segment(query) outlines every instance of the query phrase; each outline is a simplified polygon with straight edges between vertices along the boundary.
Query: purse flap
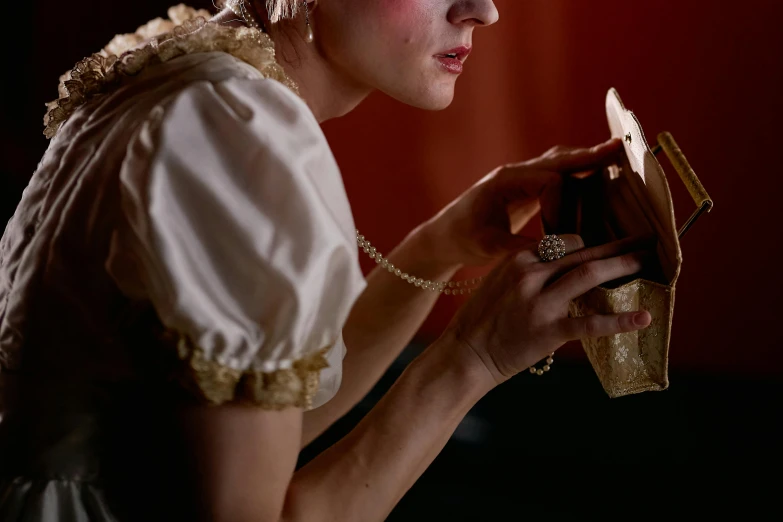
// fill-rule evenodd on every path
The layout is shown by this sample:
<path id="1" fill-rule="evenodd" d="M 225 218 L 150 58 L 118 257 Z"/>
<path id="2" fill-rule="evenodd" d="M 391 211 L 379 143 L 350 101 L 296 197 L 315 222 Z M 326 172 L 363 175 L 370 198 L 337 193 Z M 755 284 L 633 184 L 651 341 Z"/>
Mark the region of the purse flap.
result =
<path id="1" fill-rule="evenodd" d="M 609 175 L 627 176 L 631 189 L 637 191 L 637 200 L 645 213 L 652 212 L 649 221 L 659 239 L 658 248 L 658 256 L 666 278 L 673 287 L 679 275 L 682 261 L 682 255 L 676 226 L 671 194 L 663 169 L 648 145 L 640 123 L 634 114 L 625 108 L 617 91 L 613 88 L 608 91 L 606 99 L 606 113 L 612 137 L 622 139 L 626 157 L 619 169 Z"/>

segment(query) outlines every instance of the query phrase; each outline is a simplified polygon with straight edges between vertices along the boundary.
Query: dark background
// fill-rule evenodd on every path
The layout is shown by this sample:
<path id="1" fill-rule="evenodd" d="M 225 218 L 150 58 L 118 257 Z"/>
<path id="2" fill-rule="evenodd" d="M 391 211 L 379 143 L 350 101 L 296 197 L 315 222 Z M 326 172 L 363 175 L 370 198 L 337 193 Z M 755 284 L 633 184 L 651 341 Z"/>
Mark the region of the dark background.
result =
<path id="1" fill-rule="evenodd" d="M 555 144 L 591 145 L 609 137 L 603 105 L 607 88 L 617 87 L 626 105 L 638 115 L 652 143 L 659 131 L 671 130 L 717 205 L 683 240 L 684 266 L 678 289 L 671 352 L 671 390 L 611 400 L 605 395 L 577 343 L 561 350 L 554 371 L 541 380 L 524 374 L 494 391 L 473 410 L 442 454 L 402 502 L 389 520 L 516 520 L 535 515 L 568 520 L 677 518 L 687 510 L 693 515 L 727 514 L 729 508 L 756 520 L 780 496 L 782 351 L 780 341 L 782 273 L 780 266 L 781 149 L 779 127 L 783 111 L 783 0 L 760 0 L 724 3 L 695 0 L 496 0 L 502 20 L 491 29 L 479 30 L 453 106 L 439 113 L 425 113 L 376 94 L 352 114 L 323 126 L 341 166 L 358 228 L 383 252 L 388 252 L 408 232 L 497 165 L 536 156 Z M 129 32 L 155 16 L 164 16 L 167 3 L 159 1 L 40 0 L 7 5 L 3 35 L 0 122 L 0 223 L 8 220 L 47 143 L 42 134 L 43 103 L 56 97 L 57 77 L 84 56 L 101 48 L 116 32 Z M 409 350 L 363 403 L 302 455 L 304 462 L 337 438 L 370 408 L 417 350 L 436 337 L 460 302 L 443 298 Z M 669 177 L 679 222 L 691 214 L 693 203 L 675 175 Z"/>

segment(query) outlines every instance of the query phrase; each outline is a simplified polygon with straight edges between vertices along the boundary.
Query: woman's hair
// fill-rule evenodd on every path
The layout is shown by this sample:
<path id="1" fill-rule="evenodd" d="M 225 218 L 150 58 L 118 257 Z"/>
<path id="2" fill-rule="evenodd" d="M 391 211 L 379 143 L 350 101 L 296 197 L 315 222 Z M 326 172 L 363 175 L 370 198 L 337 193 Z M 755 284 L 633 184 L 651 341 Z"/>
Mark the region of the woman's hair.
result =
<path id="1" fill-rule="evenodd" d="M 302 0 L 265 0 L 265 2 L 259 1 L 256 3 L 265 3 L 266 13 L 271 23 L 276 23 L 281 20 L 287 18 L 293 18 L 297 13 L 302 4 Z"/>
<path id="2" fill-rule="evenodd" d="M 294 18 L 298 13 L 303 4 L 303 0 L 246 0 L 247 2 L 252 3 L 258 15 L 262 17 L 266 23 L 273 24 L 277 23 L 283 20 Z"/>

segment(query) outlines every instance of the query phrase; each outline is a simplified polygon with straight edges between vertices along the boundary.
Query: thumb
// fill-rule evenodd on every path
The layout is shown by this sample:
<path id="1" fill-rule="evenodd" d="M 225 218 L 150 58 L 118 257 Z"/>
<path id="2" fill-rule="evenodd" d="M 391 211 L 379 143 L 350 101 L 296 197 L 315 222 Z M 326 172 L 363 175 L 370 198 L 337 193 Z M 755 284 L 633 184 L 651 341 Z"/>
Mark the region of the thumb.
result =
<path id="1" fill-rule="evenodd" d="M 495 188 L 507 204 L 529 198 L 538 198 L 548 185 L 559 182 L 561 176 L 557 173 L 552 171 L 539 169 L 532 169 L 528 166 L 521 165 L 517 166 L 513 165 L 509 165 L 499 172 L 496 181 Z"/>
<path id="2" fill-rule="evenodd" d="M 501 253 L 506 254 L 520 251 L 530 247 L 533 244 L 538 243 L 535 239 L 528 237 L 514 234 L 504 231 L 495 231 L 492 239 L 492 243 Z"/>

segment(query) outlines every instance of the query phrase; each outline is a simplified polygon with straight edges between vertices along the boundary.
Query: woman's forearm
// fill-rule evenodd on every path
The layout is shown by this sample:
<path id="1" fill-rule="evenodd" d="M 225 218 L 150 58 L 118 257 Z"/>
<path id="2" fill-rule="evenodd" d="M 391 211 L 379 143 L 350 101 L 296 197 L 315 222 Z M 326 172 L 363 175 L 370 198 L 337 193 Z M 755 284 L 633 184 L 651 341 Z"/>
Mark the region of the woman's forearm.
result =
<path id="1" fill-rule="evenodd" d="M 357 300 L 343 331 L 347 354 L 343 362 L 343 379 L 340 389 L 334 398 L 325 405 L 305 414 L 303 422 L 303 445 L 309 443 L 335 421 L 346 413 L 366 395 L 400 353 L 410 342 L 434 306 L 439 294 L 415 287 L 378 265 L 369 275 L 367 288 Z M 422 278 L 441 281 L 451 279 L 459 267 L 438 262 L 436 253 L 430 251 L 432 243 L 428 236 L 429 230 L 426 224 L 411 232 L 401 244 L 385 257 L 404 272 Z"/>
<path id="2" fill-rule="evenodd" d="M 365 522 L 384 520 L 394 506 L 440 452 L 459 423 L 473 405 L 496 384 L 494 380 L 475 354 L 460 346 L 439 341 L 429 348 L 409 366 L 387 394 L 350 434 L 295 473 L 287 498 L 284 520 L 316 522 L 320 520 L 360 521 Z"/>

